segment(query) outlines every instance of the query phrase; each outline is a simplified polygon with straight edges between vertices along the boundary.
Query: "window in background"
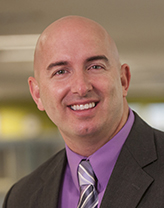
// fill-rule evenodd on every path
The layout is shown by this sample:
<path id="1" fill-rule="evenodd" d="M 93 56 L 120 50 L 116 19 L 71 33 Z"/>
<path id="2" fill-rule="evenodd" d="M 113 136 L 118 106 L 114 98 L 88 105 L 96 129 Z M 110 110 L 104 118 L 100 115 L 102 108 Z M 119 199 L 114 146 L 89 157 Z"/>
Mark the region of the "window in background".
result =
<path id="1" fill-rule="evenodd" d="M 132 109 L 133 110 L 137 112 L 145 121 L 153 127 L 158 129 L 164 131 L 164 103 L 152 103 L 148 104 L 136 103 L 131 103 L 129 104 Z"/>

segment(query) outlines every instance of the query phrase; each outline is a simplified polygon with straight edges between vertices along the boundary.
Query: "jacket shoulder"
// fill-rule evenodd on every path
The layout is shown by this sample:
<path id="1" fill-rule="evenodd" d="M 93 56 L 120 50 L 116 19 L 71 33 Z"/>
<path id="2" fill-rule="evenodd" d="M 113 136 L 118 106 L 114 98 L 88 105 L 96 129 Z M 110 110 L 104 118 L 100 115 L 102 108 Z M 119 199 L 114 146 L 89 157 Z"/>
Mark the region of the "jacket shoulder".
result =
<path id="1" fill-rule="evenodd" d="M 18 204 L 23 204 L 24 208 L 27 207 L 29 207 L 27 203 L 29 203 L 27 201 L 29 200 L 31 195 L 43 185 L 44 179 L 49 177 L 57 171 L 56 167 L 60 166 L 63 170 L 66 163 L 66 154 L 65 149 L 63 149 L 45 162 L 41 165 L 38 168 L 28 175 L 24 177 L 14 184 L 8 192 L 4 201 L 3 208 L 14 207 L 20 208 L 18 206 Z"/>
<path id="2" fill-rule="evenodd" d="M 60 151 L 45 162 L 41 165 L 38 168 L 28 175 L 24 177 L 15 184 L 15 185 L 19 185 L 20 183 L 20 185 L 28 182 L 28 184 L 31 180 L 33 182 L 37 180 L 41 180 L 39 179 L 43 177 L 39 177 L 48 173 L 48 174 L 52 174 L 51 173 L 55 168 L 58 164 L 65 160 L 65 149 L 63 149 Z"/>

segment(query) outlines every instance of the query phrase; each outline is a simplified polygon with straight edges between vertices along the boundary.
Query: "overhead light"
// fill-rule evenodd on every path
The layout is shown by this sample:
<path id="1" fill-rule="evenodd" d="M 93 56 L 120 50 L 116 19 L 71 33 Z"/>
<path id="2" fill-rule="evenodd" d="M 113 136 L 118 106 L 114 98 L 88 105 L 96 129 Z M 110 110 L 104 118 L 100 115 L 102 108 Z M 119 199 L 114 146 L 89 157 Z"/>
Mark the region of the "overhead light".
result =
<path id="1" fill-rule="evenodd" d="M 36 43 L 39 36 L 38 34 L 32 34 L 28 35 L 14 35 L 0 36 L 0 62 L 26 62 L 33 61 L 33 55 Z"/>
<path id="2" fill-rule="evenodd" d="M 27 35 L 12 35 L 0 36 L 0 50 L 7 50 L 14 49 L 18 49 L 22 48 L 20 49 L 34 48 L 36 44 L 37 40 L 39 36 L 38 34 L 31 34 Z"/>

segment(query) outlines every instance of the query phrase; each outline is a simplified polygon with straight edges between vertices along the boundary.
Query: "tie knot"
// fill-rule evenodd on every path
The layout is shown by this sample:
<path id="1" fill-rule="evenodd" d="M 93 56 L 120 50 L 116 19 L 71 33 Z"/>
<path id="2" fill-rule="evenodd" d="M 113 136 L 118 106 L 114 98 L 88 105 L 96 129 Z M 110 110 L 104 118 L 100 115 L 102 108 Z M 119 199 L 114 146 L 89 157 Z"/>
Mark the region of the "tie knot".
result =
<path id="1" fill-rule="evenodd" d="M 93 185 L 94 187 L 95 183 L 95 176 L 92 168 L 89 161 L 85 160 L 83 160 L 79 165 L 78 172 L 79 182 L 80 186 L 87 185 Z"/>

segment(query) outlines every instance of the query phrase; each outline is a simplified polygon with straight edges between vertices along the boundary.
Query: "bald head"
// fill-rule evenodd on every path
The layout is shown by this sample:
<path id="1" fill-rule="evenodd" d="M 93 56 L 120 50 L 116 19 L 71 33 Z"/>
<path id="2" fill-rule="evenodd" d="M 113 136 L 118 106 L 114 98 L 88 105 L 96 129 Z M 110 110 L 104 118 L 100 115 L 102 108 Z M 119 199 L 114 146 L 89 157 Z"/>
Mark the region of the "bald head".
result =
<path id="1" fill-rule="evenodd" d="M 83 17 L 77 16 L 68 16 L 60 19 L 54 22 L 46 28 L 40 36 L 37 43 L 35 51 L 34 62 L 34 67 L 35 75 L 37 74 L 36 73 L 39 69 L 39 65 L 40 61 L 44 59 L 45 55 L 46 54 L 50 52 L 50 49 L 53 43 L 54 46 L 59 44 L 63 45 L 63 49 L 65 46 L 65 42 L 73 43 L 76 41 L 79 46 L 81 45 L 80 41 L 85 40 L 87 45 L 91 39 L 94 39 L 96 46 L 97 42 L 99 44 L 105 42 L 106 45 L 111 54 L 115 60 L 119 64 L 120 64 L 119 60 L 119 56 L 117 48 L 113 40 L 108 33 L 101 25 L 94 21 Z M 56 51 L 57 55 L 58 51 Z"/>

